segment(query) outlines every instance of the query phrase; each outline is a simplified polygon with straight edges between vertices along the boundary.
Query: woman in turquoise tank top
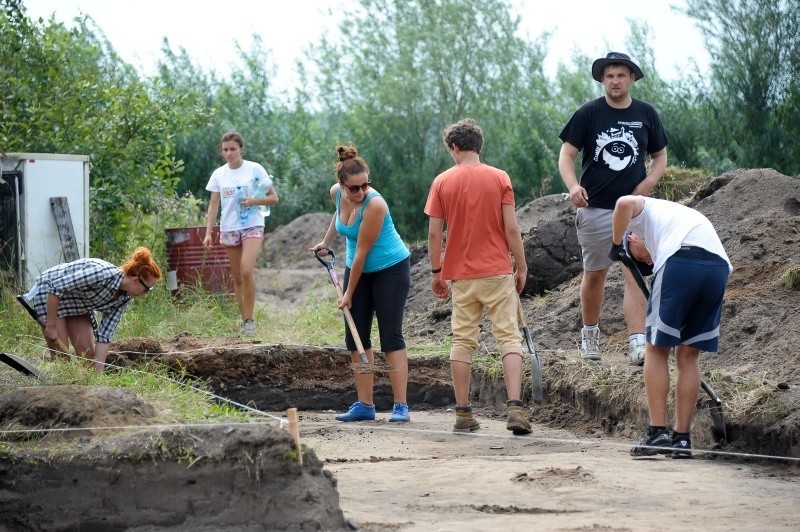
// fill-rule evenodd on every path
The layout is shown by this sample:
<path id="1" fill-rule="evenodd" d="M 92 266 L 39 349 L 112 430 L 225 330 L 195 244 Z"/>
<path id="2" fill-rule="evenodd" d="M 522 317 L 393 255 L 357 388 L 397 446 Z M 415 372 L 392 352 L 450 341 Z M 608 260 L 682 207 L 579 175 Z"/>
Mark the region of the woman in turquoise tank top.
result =
<path id="1" fill-rule="evenodd" d="M 393 412 L 389 418 L 389 422 L 406 422 L 410 420 L 407 399 L 408 364 L 406 347 L 402 330 L 404 310 L 410 284 L 410 252 L 395 229 L 387 204 L 381 195 L 370 186 L 368 165 L 352 145 L 337 147 L 338 157 L 335 167 L 337 182 L 329 189 L 336 211 L 322 241 L 310 250 L 324 254 L 337 232 L 346 238 L 346 254 L 343 297 L 339 302 L 339 308 L 349 308 L 370 364 L 375 361 L 371 340 L 372 318 L 377 317 L 381 348 L 393 370 L 388 374 L 394 398 Z M 358 400 L 350 406 L 348 412 L 335 416 L 341 422 L 375 420 L 375 406 L 373 400 L 373 373 L 354 373 Z M 345 326 L 345 341 L 354 363 L 361 362 L 350 330 Z"/>

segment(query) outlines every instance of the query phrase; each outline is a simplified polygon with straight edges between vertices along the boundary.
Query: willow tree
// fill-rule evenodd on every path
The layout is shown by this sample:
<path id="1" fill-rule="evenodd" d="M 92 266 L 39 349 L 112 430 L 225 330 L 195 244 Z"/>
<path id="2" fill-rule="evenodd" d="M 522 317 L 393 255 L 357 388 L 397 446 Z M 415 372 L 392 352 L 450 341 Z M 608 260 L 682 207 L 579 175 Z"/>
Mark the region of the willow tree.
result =
<path id="1" fill-rule="evenodd" d="M 800 133 L 800 4 L 795 0 L 688 0 L 686 13 L 695 20 L 703 35 L 710 55 L 710 92 L 707 98 L 709 123 L 716 125 L 710 139 L 719 157 L 728 157 L 740 166 L 753 167 L 773 167 L 786 174 L 800 174 L 800 146 L 796 141 Z"/>
<path id="2" fill-rule="evenodd" d="M 523 200 L 554 167 L 557 130 L 547 104 L 549 96 L 542 69 L 543 43 L 533 44 L 518 36 L 519 18 L 512 15 L 511 4 L 502 0 L 422 0 L 414 3 L 401 0 L 361 0 L 357 7 L 343 14 L 335 39 L 323 39 L 310 55 L 317 68 L 316 88 L 320 106 L 339 142 L 354 141 L 371 166 L 376 186 L 386 195 L 399 226 L 407 237 L 421 237 L 427 228 L 423 207 L 432 178 L 452 163 L 441 142 L 442 127 L 465 117 L 471 117 L 484 127 L 486 138 L 484 161 L 508 169 Z M 332 161 L 335 154 L 333 144 L 329 148 Z"/>
<path id="3" fill-rule="evenodd" d="M 92 254 L 115 261 L 128 254 L 131 237 L 139 230 L 140 214 L 158 210 L 152 201 L 172 193 L 182 164 L 174 158 L 171 135 L 182 128 L 191 117 L 182 112 L 183 95 L 158 90 L 140 79 L 134 68 L 122 61 L 89 17 L 81 17 L 71 29 L 53 20 L 31 20 L 25 13 L 21 2 L 6 2 L 0 14 L 0 94 L 4 95 L 0 109 L 0 145 L 3 151 L 67 153 L 91 155 L 92 164 L 90 190 L 91 208 L 90 213 Z"/>

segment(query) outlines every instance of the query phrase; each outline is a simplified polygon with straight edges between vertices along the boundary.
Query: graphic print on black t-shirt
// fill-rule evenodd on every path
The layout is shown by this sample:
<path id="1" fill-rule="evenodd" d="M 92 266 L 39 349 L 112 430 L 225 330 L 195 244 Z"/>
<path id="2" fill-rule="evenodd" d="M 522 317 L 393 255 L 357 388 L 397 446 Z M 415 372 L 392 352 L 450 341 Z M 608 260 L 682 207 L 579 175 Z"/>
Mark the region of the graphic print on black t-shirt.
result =
<path id="1" fill-rule="evenodd" d="M 637 162 L 638 152 L 638 144 L 634 136 L 630 131 L 626 131 L 624 127 L 619 128 L 611 127 L 605 132 L 598 134 L 596 142 L 596 147 L 594 155 L 594 161 L 597 162 L 601 160 L 612 170 L 619 171 L 632 166 Z"/>

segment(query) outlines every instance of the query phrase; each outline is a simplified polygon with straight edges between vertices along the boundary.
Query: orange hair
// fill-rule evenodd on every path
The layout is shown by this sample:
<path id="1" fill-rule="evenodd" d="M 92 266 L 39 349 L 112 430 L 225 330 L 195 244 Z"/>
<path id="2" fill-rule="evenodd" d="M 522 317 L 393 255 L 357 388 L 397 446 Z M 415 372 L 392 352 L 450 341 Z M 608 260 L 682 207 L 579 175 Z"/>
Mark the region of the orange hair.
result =
<path id="1" fill-rule="evenodd" d="M 160 269 L 154 260 L 149 249 L 145 247 L 137 247 L 130 259 L 123 263 L 121 268 L 126 275 L 133 276 L 141 278 L 144 277 L 160 279 L 162 274 Z"/>

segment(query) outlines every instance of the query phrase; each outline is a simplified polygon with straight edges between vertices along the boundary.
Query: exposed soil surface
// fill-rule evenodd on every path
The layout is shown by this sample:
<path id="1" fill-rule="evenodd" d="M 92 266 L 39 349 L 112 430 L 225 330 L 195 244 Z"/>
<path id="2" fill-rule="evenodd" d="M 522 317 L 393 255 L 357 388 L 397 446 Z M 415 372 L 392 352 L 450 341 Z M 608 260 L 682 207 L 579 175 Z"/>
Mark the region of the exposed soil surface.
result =
<path id="1" fill-rule="evenodd" d="M 518 209 L 531 273 L 523 306 L 543 363 L 545 399 L 542 404 L 527 403 L 535 432 L 529 437 L 511 437 L 504 425 L 505 392 L 502 378 L 475 369 L 471 394 L 482 428 L 474 435 L 453 435 L 452 392 L 446 354 L 411 359 L 409 393 L 413 422 L 399 426 L 385 422 L 392 402 L 385 373 L 376 375 L 377 421 L 352 424 L 336 423 L 332 417 L 355 399 L 348 353 L 338 347 L 272 345 L 267 338 L 198 338 L 181 335 L 171 340 L 136 339 L 115 344 L 110 361 L 123 365 L 158 361 L 208 382 L 214 394 L 269 413 L 266 424 L 217 427 L 175 427 L 162 425 L 163 413 L 120 390 L 33 386 L 0 396 L 0 425 L 4 430 L 28 428 L 79 428 L 37 435 L 34 446 L 23 433 L 4 433 L 0 449 L 0 521 L 9 529 L 332 529 L 360 526 L 368 530 L 613 530 L 671 527 L 715 529 L 795 529 L 800 517 L 800 366 L 795 346 L 800 338 L 800 293 L 780 281 L 782 276 L 800 263 L 800 188 L 797 180 L 766 169 L 730 172 L 709 182 L 688 203 L 711 218 L 734 264 L 722 320 L 720 354 L 701 358 L 705 378 L 724 401 L 725 441 L 714 431 L 705 396 L 701 399 L 692 435 L 696 460 L 631 459 L 627 451 L 647 422 L 641 369 L 625 365 L 620 273 L 612 268 L 601 325 L 604 354 L 601 363 L 585 363 L 578 357 L 580 268 L 570 227 L 575 212 L 560 194 L 540 199 Z M 277 229 L 267 238 L 258 280 L 260 304 L 299 304 L 313 291 L 330 298 L 332 289 L 307 249 L 322 237 L 332 214 L 310 214 Z M 412 248 L 412 288 L 407 307 L 407 341 L 445 337 L 449 332 L 450 302 L 433 299 L 424 245 Z M 298 407 L 305 463 L 299 466 L 286 430 L 275 430 L 287 407 Z M 480 336 L 483 353 L 495 351 L 487 323 Z M 792 460 L 755 459 L 747 454 L 782 456 Z M 344 262 L 343 249 L 337 249 L 337 271 Z"/>

